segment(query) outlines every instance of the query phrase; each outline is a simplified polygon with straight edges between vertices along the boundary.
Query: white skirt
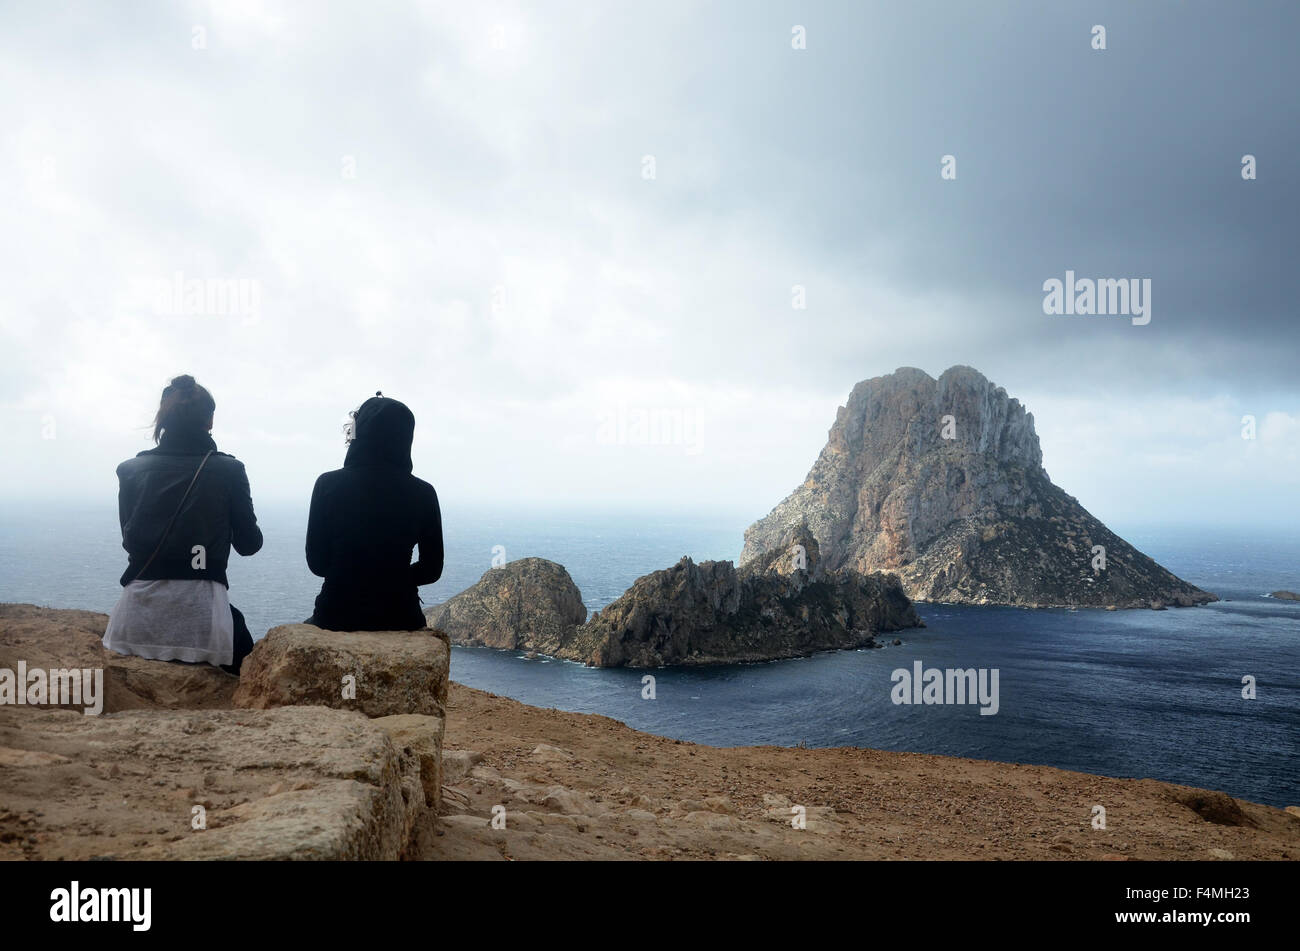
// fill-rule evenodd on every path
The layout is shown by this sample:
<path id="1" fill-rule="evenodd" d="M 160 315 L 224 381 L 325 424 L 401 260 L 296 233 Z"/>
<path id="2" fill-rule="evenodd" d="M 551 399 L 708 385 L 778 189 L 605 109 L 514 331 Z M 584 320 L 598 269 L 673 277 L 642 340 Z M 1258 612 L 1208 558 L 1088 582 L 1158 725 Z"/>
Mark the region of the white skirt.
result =
<path id="1" fill-rule="evenodd" d="M 135 580 L 127 585 L 111 614 L 103 640 L 105 647 L 118 653 L 158 660 L 177 660 L 228 666 L 233 660 L 234 623 L 226 586 L 217 581 L 202 579 Z"/>

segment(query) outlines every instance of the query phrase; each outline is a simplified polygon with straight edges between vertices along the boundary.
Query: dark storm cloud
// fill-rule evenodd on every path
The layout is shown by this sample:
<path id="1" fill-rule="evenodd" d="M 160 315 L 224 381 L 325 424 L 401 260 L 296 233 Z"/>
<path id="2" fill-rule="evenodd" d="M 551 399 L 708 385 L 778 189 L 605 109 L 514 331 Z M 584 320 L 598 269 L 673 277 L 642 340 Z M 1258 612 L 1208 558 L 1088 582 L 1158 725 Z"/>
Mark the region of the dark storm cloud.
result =
<path id="1" fill-rule="evenodd" d="M 932 316 L 929 328 L 964 340 L 972 363 L 1030 345 L 1049 365 L 1098 359 L 1141 387 L 1159 385 L 1166 359 L 1170 381 L 1211 378 L 1244 387 L 1291 382 L 1300 334 L 1293 280 L 1300 214 L 1300 186 L 1293 172 L 1300 149 L 1300 108 L 1291 48 L 1300 20 L 1300 7 L 1284 4 L 1171 4 L 1016 4 L 770 5 L 741 17 L 719 9 L 695 22 L 674 67 L 692 71 L 689 130 L 709 118 L 725 176 L 715 190 L 681 192 L 673 210 L 684 219 L 760 207 L 791 243 L 842 273 L 868 265 L 903 292 L 950 293 L 969 302 L 964 314 Z M 1042 282 L 1069 268 L 1082 277 L 1147 277 L 1153 281 L 1154 321 L 1144 329 L 1041 314 Z M 794 22 L 808 27 L 808 49 L 799 53 L 772 47 Z M 861 366 L 873 342 L 838 348 L 846 374 Z M 957 180 L 940 181 L 940 157 L 956 156 Z M 1241 157 L 1257 157 L 1259 180 L 1242 181 Z M 1092 50 L 1092 25 L 1105 25 L 1107 50 Z"/>

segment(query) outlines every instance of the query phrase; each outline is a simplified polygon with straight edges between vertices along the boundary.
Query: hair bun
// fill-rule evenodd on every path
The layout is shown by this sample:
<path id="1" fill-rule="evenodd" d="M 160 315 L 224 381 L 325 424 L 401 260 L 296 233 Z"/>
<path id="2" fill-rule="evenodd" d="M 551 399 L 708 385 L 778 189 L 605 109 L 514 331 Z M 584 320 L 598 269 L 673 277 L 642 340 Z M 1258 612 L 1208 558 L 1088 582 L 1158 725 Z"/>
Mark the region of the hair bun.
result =
<path id="1" fill-rule="evenodd" d="M 195 388 L 196 384 L 196 379 L 192 376 L 187 374 L 178 376 L 172 379 L 170 385 L 172 388 L 189 390 Z"/>

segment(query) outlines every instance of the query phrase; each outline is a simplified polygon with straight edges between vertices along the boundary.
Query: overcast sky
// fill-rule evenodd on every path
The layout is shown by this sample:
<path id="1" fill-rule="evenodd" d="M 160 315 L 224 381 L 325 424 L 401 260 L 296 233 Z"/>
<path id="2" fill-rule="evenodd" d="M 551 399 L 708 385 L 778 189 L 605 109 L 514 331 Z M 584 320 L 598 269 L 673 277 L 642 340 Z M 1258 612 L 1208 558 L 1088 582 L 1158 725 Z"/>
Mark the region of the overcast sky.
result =
<path id="1" fill-rule="evenodd" d="M 1294 49 L 1300 5 L 1286 2 L 604 3 L 11 3 L 0 6 L 0 421 L 6 432 L 0 499 L 115 499 L 115 464 L 149 445 L 148 426 L 167 378 L 188 371 L 215 394 L 217 443 L 247 463 L 256 503 L 306 498 L 317 474 L 342 464 L 342 415 L 380 388 L 417 414 L 416 469 L 450 505 L 574 501 L 739 507 L 761 517 L 803 479 L 854 382 L 912 365 L 936 375 L 957 363 L 977 367 L 1034 412 L 1049 475 L 1104 520 L 1119 522 L 1294 522 L 1300 486 L 1300 326 L 1297 322 L 1300 112 Z M 1070 270 L 1080 277 L 1150 279 L 1152 319 L 1045 315 L 1043 283 Z M 233 300 L 160 293 L 178 280 L 183 289 L 239 288 Z M 1242 439 L 1244 414 L 1256 417 L 1255 439 Z M 954 156 L 956 179 L 940 177 L 944 155 Z M 1255 156 L 1257 179 L 1241 176 L 1246 154 Z"/>

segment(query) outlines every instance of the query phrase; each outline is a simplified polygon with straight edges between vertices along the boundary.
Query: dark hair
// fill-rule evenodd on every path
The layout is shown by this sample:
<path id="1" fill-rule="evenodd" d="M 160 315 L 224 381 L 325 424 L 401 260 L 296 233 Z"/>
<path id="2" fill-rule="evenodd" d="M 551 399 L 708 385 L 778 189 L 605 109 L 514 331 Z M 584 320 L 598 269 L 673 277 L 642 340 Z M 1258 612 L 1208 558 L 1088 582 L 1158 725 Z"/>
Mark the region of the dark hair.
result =
<path id="1" fill-rule="evenodd" d="M 164 389 L 154 423 L 154 441 L 158 444 L 164 431 L 196 433 L 205 431 L 215 411 L 215 401 L 207 389 L 199 385 L 191 375 L 176 376 Z"/>

